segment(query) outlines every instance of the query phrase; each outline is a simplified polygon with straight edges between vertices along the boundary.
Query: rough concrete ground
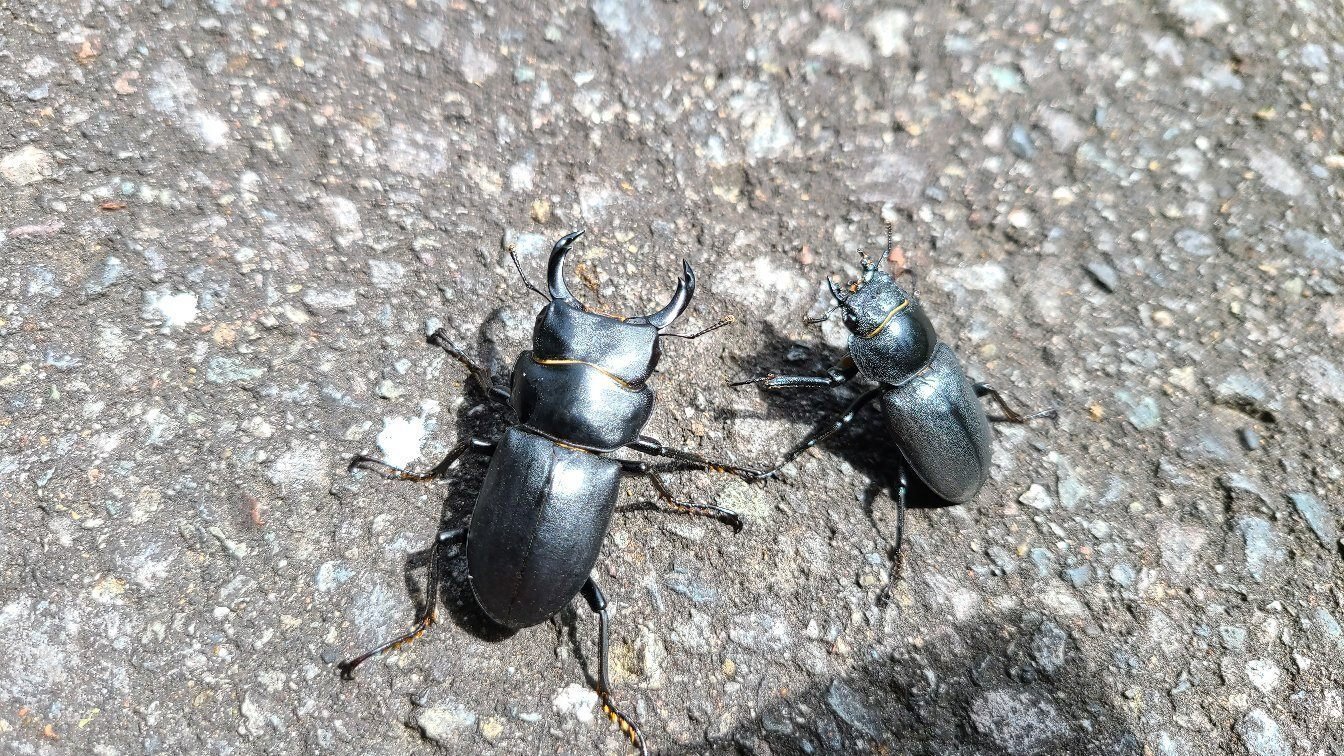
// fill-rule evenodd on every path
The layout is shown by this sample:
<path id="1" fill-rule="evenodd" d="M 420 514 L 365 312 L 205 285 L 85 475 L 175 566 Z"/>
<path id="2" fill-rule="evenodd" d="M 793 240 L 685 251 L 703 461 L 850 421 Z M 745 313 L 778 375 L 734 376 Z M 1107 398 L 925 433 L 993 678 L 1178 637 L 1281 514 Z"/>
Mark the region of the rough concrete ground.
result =
<path id="1" fill-rule="evenodd" d="M 911 512 L 905 575 L 884 607 L 894 510 L 885 486 L 896 450 L 875 414 L 763 486 L 697 473 L 678 477 L 687 494 L 741 510 L 747 530 L 642 510 L 617 516 L 597 572 L 613 605 L 615 694 L 639 720 L 656 753 L 1344 753 L 1339 444 L 1344 388 L 1341 222 L 1344 17 L 1338 3 L 1201 0 L 916 3 L 576 2 L 9 2 L 0 5 L 0 396 L 0 750 L 9 753 L 628 753 L 597 712 L 583 670 L 593 671 L 595 623 L 584 610 L 506 638 L 479 622 L 453 557 L 442 625 L 424 640 L 341 683 L 332 664 L 407 626 L 422 599 L 425 551 L 440 523 L 463 520 L 484 467 L 474 460 L 431 487 L 344 473 L 351 454 L 377 451 L 425 467 L 466 432 L 486 432 L 502 419 L 476 405 L 461 369 L 423 341 L 436 324 L 501 370 L 526 343 L 537 300 L 521 290 L 503 249 L 513 241 L 535 277 L 554 237 L 586 226 L 571 280 L 587 301 L 615 312 L 645 311 L 666 298 L 684 255 L 703 276 L 688 324 L 735 315 L 740 325 L 666 350 L 652 432 L 670 443 L 753 463 L 770 459 L 853 396 L 853 391 L 766 397 L 724 382 L 770 369 L 816 371 L 838 356 L 839 323 L 811 328 L 827 273 L 854 275 L 859 250 L 880 250 L 883 217 L 895 221 L 899 257 L 917 262 L 932 319 L 978 379 L 990 379 L 1023 406 L 1057 405 L 1059 422 L 998 428 L 994 477 L 972 505 Z M 624 502 L 649 501 L 648 484 L 631 480 Z"/>

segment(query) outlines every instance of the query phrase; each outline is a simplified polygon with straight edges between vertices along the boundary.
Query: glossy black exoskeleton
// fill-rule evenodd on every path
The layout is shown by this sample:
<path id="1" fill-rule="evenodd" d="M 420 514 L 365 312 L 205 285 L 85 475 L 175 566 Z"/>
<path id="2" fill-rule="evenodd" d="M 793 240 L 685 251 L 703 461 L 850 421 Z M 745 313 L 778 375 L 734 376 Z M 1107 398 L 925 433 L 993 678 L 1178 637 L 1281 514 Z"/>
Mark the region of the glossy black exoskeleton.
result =
<path id="1" fill-rule="evenodd" d="M 847 427 L 861 408 L 880 399 L 890 431 L 900 451 L 894 473 L 898 514 L 894 554 L 895 572 L 899 574 L 910 468 L 934 495 L 950 503 L 968 503 L 979 491 L 989 476 L 991 457 L 990 420 L 1018 423 L 1056 415 L 1054 408 L 1026 415 L 1013 411 L 998 392 L 986 383 L 972 383 L 950 346 L 940 341 L 920 302 L 917 285 L 910 294 L 865 255 L 860 279 L 843 288 L 828 278 L 828 285 L 836 304 L 823 317 L 808 322 L 819 323 L 840 309 L 849 334 L 847 355 L 822 376 L 785 376 L 772 374 L 731 385 L 759 384 L 767 389 L 835 387 L 860 377 L 878 384 L 856 398 L 836 421 L 809 434 L 764 475 L 770 476 L 811 447 Z M 989 396 L 1004 414 L 990 418 L 979 399 Z"/>
<path id="2" fill-rule="evenodd" d="M 563 279 L 564 260 L 580 231 L 564 236 L 554 245 L 548 264 L 549 297 L 522 278 L 527 287 L 549 300 L 536 319 L 532 349 L 521 354 L 514 365 L 510 390 L 500 386 L 438 330 L 428 339 L 465 365 L 487 393 L 510 408 L 516 420 L 496 443 L 471 438 L 457 446 L 437 465 L 426 473 L 411 473 L 361 455 L 352 460 L 350 468 L 369 467 L 397 478 L 424 481 L 439 477 L 468 449 L 490 454 L 491 459 L 467 528 L 440 532 L 436 544 L 465 540 L 467 571 L 474 596 L 485 614 L 505 628 L 520 629 L 544 622 L 581 594 L 599 618 L 600 664 L 596 687 L 605 712 L 644 754 L 644 742 L 638 728 L 611 700 L 607 668 L 608 630 L 605 598 L 591 574 L 613 513 L 622 472 L 648 476 L 660 498 L 677 511 L 716 517 L 740 531 L 741 520 L 730 510 L 677 500 L 659 474 L 669 469 L 708 468 L 754 480 L 762 473 L 667 447 L 641 432 L 653 409 L 654 393 L 648 382 L 661 356 L 660 337 L 694 338 L 732 319 L 687 337 L 663 331 L 687 308 L 695 290 L 696 276 L 687 262 L 670 303 L 652 315 L 622 318 L 593 313 L 572 296 Z M 410 632 L 340 665 L 346 677 L 361 663 L 419 637 L 435 620 L 436 563 L 431 562 L 431 604 Z M 653 469 L 648 463 L 607 456 L 622 448 L 677 460 L 670 468 Z"/>

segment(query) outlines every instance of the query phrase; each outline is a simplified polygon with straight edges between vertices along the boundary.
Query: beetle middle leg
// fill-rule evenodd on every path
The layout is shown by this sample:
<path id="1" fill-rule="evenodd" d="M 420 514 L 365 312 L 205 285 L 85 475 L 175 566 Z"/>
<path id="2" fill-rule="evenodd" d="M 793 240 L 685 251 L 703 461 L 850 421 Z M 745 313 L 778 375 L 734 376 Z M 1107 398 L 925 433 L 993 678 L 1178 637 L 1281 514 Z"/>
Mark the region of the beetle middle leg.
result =
<path id="1" fill-rule="evenodd" d="M 995 402 L 1004 414 L 1000 416 L 989 417 L 990 421 L 1022 424 L 1038 418 L 1058 417 L 1058 411 L 1053 407 L 1027 414 L 1020 413 L 1011 408 L 1000 393 L 989 384 L 982 382 L 973 385 L 973 389 L 977 397 L 981 398 L 988 396 Z"/>
<path id="2" fill-rule="evenodd" d="M 678 460 L 708 470 L 733 474 L 750 481 L 759 479 L 764 476 L 760 471 L 737 466 L 727 462 L 715 461 L 693 452 L 669 448 L 651 436 L 639 435 L 636 440 L 626 445 L 627 448 L 647 454 Z"/>
<path id="3" fill-rule="evenodd" d="M 405 480 L 416 482 L 428 482 L 444 476 L 449 468 L 469 449 L 489 455 L 495 451 L 496 443 L 476 438 L 471 438 L 453 447 L 441 461 L 429 470 L 424 472 L 413 472 L 391 465 L 384 461 L 362 454 L 354 456 L 347 467 L 349 472 L 360 468 L 373 470 L 386 478 Z"/>
<path id="4" fill-rule="evenodd" d="M 608 669 L 609 646 L 607 604 L 606 599 L 594 580 L 590 577 L 584 585 L 581 592 L 592 611 L 599 616 L 599 652 L 600 656 L 598 680 L 596 688 L 604 712 L 639 751 L 642 756 L 648 756 L 643 737 L 634 721 L 617 708 L 610 694 L 611 690 Z"/>
<path id="5" fill-rule="evenodd" d="M 869 390 L 854 400 L 838 418 L 828 427 L 822 430 L 812 432 L 788 452 L 777 465 L 761 474 L 762 478 L 771 476 L 809 449 L 839 432 L 852 423 L 858 411 L 875 399 L 880 397 L 885 388 L 880 386 Z"/>
<path id="6" fill-rule="evenodd" d="M 634 460 L 619 460 L 624 471 L 647 476 L 658 495 L 670 509 L 692 515 L 714 518 L 732 527 L 735 532 L 741 532 L 743 524 L 738 514 L 729 509 L 710 504 L 700 504 L 678 499 L 657 471 L 653 470 L 648 463 Z"/>
<path id="7" fill-rule="evenodd" d="M 464 542 L 466 531 L 462 527 L 441 531 L 437 536 L 433 545 L 428 570 L 426 593 L 428 599 L 424 610 L 409 631 L 354 658 L 340 663 L 338 667 L 343 679 L 353 679 L 355 669 L 367 661 L 399 648 L 412 642 L 424 634 L 437 620 L 437 606 L 440 578 L 438 551 L 444 544 Z"/>

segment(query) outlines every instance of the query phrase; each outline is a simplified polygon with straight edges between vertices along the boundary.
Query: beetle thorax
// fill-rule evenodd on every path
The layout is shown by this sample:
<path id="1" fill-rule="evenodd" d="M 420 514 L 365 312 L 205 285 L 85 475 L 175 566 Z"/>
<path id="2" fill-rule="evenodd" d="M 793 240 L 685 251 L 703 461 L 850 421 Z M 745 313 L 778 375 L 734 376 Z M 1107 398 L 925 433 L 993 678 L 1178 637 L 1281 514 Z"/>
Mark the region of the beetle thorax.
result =
<path id="1" fill-rule="evenodd" d="M 539 362 L 570 362 L 587 364 L 628 385 L 637 386 L 646 382 L 652 373 L 658 359 L 657 328 L 648 323 L 634 322 L 589 312 L 562 301 L 556 301 L 545 307 L 538 316 L 533 334 L 533 358 Z"/>
<path id="2" fill-rule="evenodd" d="M 872 379 L 891 384 L 899 384 L 926 367 L 932 358 L 939 340 L 922 307 L 888 274 L 879 270 L 868 270 L 864 279 L 851 286 L 851 293 L 841 301 L 845 325 L 851 333 L 849 343 L 851 355 L 861 370 Z"/>

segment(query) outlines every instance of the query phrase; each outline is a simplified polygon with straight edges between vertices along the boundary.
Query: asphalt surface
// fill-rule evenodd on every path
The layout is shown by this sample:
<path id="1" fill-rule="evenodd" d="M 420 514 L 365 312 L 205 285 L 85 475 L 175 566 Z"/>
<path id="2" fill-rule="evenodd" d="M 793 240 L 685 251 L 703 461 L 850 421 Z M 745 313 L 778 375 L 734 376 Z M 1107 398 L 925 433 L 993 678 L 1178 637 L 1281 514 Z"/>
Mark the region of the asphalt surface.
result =
<path id="1" fill-rule="evenodd" d="M 806 326 L 825 304 L 825 276 L 854 277 L 861 251 L 882 255 L 884 219 L 896 229 L 890 265 L 914 262 L 932 320 L 975 379 L 992 381 L 1020 408 L 1058 407 L 1058 421 L 996 427 L 993 477 L 971 505 L 940 508 L 916 494 L 901 579 L 892 581 L 894 443 L 875 411 L 763 485 L 700 472 L 675 476 L 683 494 L 739 510 L 747 528 L 642 509 L 653 489 L 631 478 L 596 572 L 612 605 L 614 697 L 639 721 L 654 753 L 1344 754 L 1344 618 L 1340 532 L 1344 316 L 1342 247 L 1344 12 L 1337 3 L 1210 0 L 914 3 L 630 2 L 11 2 L 0 8 L 0 751 L 17 754 L 630 753 L 591 695 L 597 623 L 580 602 L 552 622 L 510 635 L 488 625 L 472 605 L 460 555 L 449 551 L 439 627 L 344 682 L 333 665 L 406 628 L 423 602 L 427 550 L 437 529 L 465 521 L 485 463 L 467 460 L 436 485 L 390 482 L 344 469 L 356 452 L 426 468 L 467 433 L 493 434 L 504 420 L 424 336 L 436 326 L 501 372 L 526 345 L 539 300 L 523 288 L 504 251 L 512 243 L 535 280 L 553 239 L 582 226 L 570 286 L 595 308 L 637 314 L 665 302 L 685 257 L 701 275 L 685 330 L 734 315 L 736 325 L 665 349 L 651 433 L 673 446 L 762 465 L 845 406 L 859 388 L 771 395 L 725 384 L 768 371 L 817 372 L 840 356 L 842 325 Z"/>

